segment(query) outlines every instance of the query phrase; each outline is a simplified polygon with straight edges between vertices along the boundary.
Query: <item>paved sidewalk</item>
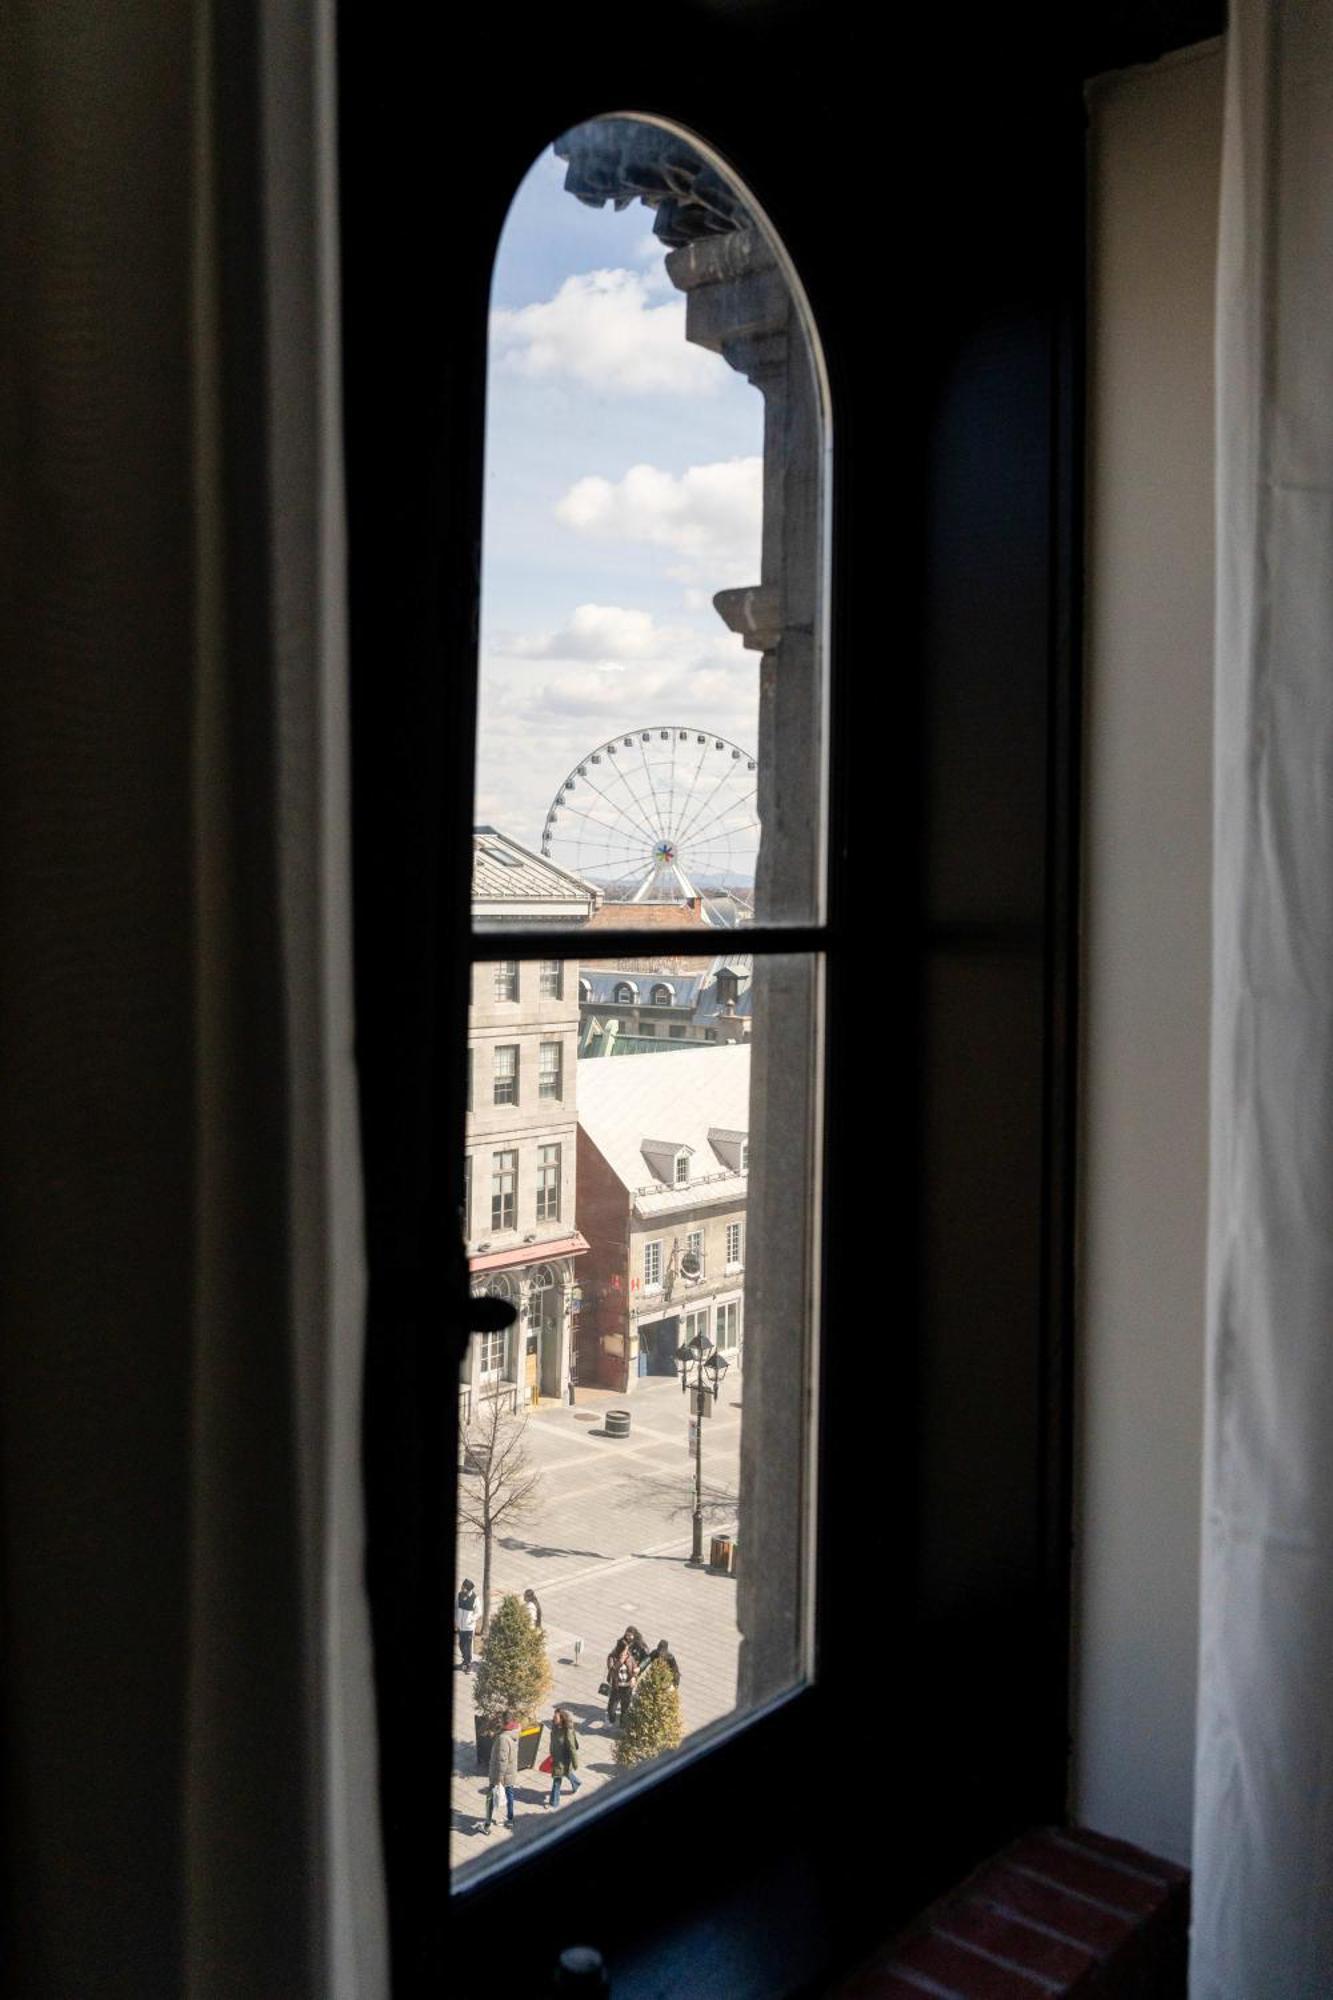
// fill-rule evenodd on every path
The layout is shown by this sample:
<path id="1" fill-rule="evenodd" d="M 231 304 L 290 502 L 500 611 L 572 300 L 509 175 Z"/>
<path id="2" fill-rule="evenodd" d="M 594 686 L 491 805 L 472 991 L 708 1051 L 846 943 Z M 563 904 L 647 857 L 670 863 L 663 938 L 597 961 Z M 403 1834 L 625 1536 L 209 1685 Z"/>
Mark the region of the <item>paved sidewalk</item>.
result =
<path id="1" fill-rule="evenodd" d="M 650 1646 L 666 1636 L 681 1668 L 681 1709 L 687 1735 L 734 1709 L 738 1644 L 733 1579 L 690 1567 L 694 1462 L 688 1450 L 688 1402 L 676 1380 L 643 1380 L 628 1399 L 605 1391 L 580 1391 L 578 1407 L 545 1405 L 529 1417 L 528 1440 L 532 1461 L 544 1474 L 538 1509 L 521 1531 L 497 1539 L 491 1598 L 533 1587 L 541 1603 L 555 1685 L 543 1719 L 557 1702 L 569 1706 L 580 1728 L 582 1789 L 574 1802 L 564 1790 L 559 1811 L 577 1810 L 597 1789 L 620 1776 L 613 1760 L 614 1735 L 597 1692 L 610 1646 L 630 1622 L 638 1626 Z M 550 1781 L 536 1770 L 519 1774 L 515 1830 L 480 1834 L 486 1776 L 476 1771 L 470 1682 L 459 1670 L 454 1676 L 454 1762 L 450 1864 L 467 1867 L 539 1832 L 553 1817 L 542 1805 Z M 736 1532 L 742 1379 L 732 1374 L 704 1428 L 704 1557 L 712 1534 Z M 459 1538 L 459 1571 L 481 1584 L 481 1539 L 469 1532 Z M 632 1433 L 625 1439 L 606 1438 L 602 1425 L 607 1406 L 632 1410 Z M 550 1747 L 544 1732 L 538 1758 Z"/>

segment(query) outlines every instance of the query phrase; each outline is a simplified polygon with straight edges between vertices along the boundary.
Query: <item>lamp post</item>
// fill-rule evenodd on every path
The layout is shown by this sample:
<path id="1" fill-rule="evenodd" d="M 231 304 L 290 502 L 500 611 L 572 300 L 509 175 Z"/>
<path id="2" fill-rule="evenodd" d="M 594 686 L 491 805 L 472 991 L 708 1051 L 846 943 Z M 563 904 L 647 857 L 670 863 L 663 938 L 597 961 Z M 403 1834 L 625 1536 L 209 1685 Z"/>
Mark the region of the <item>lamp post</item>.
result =
<path id="1" fill-rule="evenodd" d="M 702 1428 L 706 1396 L 711 1392 L 714 1405 L 729 1365 L 725 1356 L 714 1349 L 701 1333 L 677 1349 L 676 1359 L 681 1368 L 682 1393 L 692 1391 L 695 1426 L 695 1483 L 691 1557 L 687 1566 L 704 1567 L 703 1544 L 702 1469 Z M 690 1369 L 694 1370 L 694 1382 L 690 1380 Z"/>

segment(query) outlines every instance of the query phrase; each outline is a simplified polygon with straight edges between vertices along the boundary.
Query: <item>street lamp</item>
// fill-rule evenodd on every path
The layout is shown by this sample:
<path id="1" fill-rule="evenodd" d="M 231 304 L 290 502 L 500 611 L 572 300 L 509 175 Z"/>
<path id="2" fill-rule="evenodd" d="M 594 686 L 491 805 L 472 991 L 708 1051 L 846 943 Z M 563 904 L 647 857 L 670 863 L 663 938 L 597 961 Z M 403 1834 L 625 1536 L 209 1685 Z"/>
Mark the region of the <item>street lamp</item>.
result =
<path id="1" fill-rule="evenodd" d="M 713 1348 L 701 1333 L 677 1349 L 676 1359 L 681 1368 L 682 1393 L 692 1389 L 695 1426 L 695 1484 L 691 1557 L 687 1566 L 703 1567 L 702 1430 L 706 1396 L 710 1390 L 715 1405 L 729 1364 L 726 1357 Z M 691 1367 L 696 1375 L 692 1385 L 690 1380 Z"/>

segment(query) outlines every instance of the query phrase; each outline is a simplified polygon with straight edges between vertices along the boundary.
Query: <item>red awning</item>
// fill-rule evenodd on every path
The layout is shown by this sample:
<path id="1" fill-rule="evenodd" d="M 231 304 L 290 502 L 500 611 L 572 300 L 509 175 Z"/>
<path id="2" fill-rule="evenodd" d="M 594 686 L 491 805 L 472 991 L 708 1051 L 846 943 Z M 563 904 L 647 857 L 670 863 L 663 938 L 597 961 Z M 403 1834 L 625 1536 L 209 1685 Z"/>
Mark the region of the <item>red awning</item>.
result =
<path id="1" fill-rule="evenodd" d="M 584 1253 L 591 1247 L 581 1233 L 576 1231 L 567 1236 L 519 1246 L 470 1258 L 467 1265 L 471 1273 L 489 1272 L 504 1268 L 519 1267 Z"/>

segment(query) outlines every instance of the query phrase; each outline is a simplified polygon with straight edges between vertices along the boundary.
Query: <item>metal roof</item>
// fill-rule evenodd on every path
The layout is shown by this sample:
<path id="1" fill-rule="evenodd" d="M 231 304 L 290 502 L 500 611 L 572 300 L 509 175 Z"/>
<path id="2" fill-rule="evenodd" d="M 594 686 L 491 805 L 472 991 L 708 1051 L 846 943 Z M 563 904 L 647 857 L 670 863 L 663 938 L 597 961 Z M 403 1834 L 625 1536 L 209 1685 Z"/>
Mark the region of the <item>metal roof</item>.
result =
<path id="1" fill-rule="evenodd" d="M 735 1015 L 747 1017 L 752 1013 L 751 961 L 739 958 L 732 961 L 716 959 L 707 971 L 684 973 L 648 973 L 599 968 L 586 962 L 580 965 L 579 981 L 588 985 L 589 995 L 582 1003 L 606 1010 L 620 1004 L 630 1004 L 649 1010 L 656 1004 L 691 1010 L 699 1019 L 714 1019 L 721 1011 L 717 990 L 717 971 L 730 969 L 738 975 L 738 995 L 734 1009 Z M 631 988 L 634 997 L 630 1003 L 616 1003 L 616 989 L 624 984 Z M 655 988 L 666 988 L 672 996 L 669 1003 L 653 1003 L 652 995 Z"/>
<path id="2" fill-rule="evenodd" d="M 710 1128 L 746 1133 L 749 1125 L 750 1050 L 746 1043 L 697 1046 L 689 1063 L 675 1063 L 666 1051 L 636 1056 L 632 1062 L 581 1062 L 578 1074 L 578 1122 L 626 1189 L 633 1194 L 636 1211 L 646 1216 L 678 1211 L 701 1201 L 745 1200 L 748 1176 L 731 1170 L 709 1139 Z M 692 1148 L 691 1182 L 672 1187 L 656 1178 L 644 1154 L 644 1145 L 663 1145 L 662 1134 L 669 1134 L 669 1146 Z"/>
<path id="3" fill-rule="evenodd" d="M 569 904 L 573 899 L 583 903 L 589 916 L 599 900 L 599 892 L 582 878 L 538 855 L 489 825 L 474 827 L 473 843 L 472 900 L 475 913 L 479 906 L 520 902 Z"/>

